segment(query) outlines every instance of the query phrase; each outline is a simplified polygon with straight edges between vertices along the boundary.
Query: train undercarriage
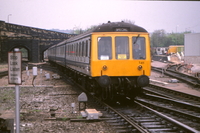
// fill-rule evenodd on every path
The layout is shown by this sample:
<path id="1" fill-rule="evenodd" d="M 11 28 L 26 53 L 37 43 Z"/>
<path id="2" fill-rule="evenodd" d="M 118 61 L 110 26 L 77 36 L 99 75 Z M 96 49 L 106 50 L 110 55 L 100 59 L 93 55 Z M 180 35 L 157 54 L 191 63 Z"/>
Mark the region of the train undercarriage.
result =
<path id="1" fill-rule="evenodd" d="M 63 71 L 66 75 L 72 79 L 86 90 L 92 94 L 96 96 L 101 97 L 102 100 L 107 101 L 115 101 L 123 99 L 133 99 L 137 96 L 141 94 L 142 94 L 142 88 L 138 83 L 138 77 L 109 77 L 105 75 L 98 77 L 93 78 L 76 71 L 70 68 L 66 68 L 59 65 L 60 66 L 57 65 L 58 69 Z M 145 78 L 146 81 L 144 82 L 149 82 L 149 79 Z"/>

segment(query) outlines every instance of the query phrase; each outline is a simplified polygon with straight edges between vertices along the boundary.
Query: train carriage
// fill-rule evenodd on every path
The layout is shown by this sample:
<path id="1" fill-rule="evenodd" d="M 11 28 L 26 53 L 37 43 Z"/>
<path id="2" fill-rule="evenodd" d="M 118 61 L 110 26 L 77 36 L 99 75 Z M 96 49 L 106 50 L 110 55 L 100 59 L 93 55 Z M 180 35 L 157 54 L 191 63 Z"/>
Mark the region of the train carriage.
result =
<path id="1" fill-rule="evenodd" d="M 149 84 L 149 80 L 148 76 L 150 75 L 151 67 L 150 45 L 150 41 L 148 32 L 143 28 L 129 23 L 121 22 L 115 22 L 113 23 L 109 22 L 99 26 L 94 29 L 84 33 L 71 38 L 53 47 L 49 48 L 50 51 L 56 51 L 54 57 L 50 56 L 49 61 L 53 63 L 59 64 L 66 72 L 70 76 L 76 81 L 90 91 L 97 95 L 99 95 L 105 100 L 114 100 L 117 96 L 122 96 L 134 98 L 141 91 L 141 87 L 147 86 Z"/>

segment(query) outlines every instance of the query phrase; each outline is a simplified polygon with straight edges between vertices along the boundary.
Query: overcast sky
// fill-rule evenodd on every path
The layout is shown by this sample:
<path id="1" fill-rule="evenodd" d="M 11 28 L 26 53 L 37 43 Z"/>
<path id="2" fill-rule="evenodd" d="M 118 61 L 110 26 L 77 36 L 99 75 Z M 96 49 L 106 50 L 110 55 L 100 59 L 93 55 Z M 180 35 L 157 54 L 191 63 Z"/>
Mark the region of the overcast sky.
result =
<path id="1" fill-rule="evenodd" d="M 125 19 L 130 20 L 135 22 L 135 24 L 143 27 L 150 32 L 157 30 L 163 29 L 167 32 L 183 32 L 189 30 L 196 33 L 200 33 L 200 2 L 196 1 L 155 1 L 145 1 L 117 0 L 54 0 L 0 0 L 0 20 L 11 23 L 16 24 L 39 28 L 46 29 L 59 29 L 61 30 L 79 28 L 86 29 L 92 25 L 96 25 L 104 23 L 108 21 L 115 22 L 120 21 Z"/>

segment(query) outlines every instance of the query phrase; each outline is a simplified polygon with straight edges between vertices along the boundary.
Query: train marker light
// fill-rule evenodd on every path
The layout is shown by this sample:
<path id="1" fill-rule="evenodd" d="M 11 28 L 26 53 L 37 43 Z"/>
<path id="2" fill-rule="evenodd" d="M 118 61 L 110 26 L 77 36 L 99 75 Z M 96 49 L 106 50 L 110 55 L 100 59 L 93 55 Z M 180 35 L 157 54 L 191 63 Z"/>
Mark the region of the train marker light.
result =
<path id="1" fill-rule="evenodd" d="M 105 71 L 107 70 L 107 66 L 105 64 L 102 69 Z"/>
<path id="2" fill-rule="evenodd" d="M 142 66 L 140 64 L 138 67 L 138 70 L 141 70 L 142 68 Z"/>

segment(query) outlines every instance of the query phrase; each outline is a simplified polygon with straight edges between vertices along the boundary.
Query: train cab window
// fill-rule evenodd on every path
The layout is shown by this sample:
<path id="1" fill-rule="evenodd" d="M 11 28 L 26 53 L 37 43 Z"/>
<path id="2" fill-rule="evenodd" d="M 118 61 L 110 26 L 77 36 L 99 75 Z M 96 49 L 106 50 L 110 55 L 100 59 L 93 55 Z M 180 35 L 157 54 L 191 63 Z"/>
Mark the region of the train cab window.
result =
<path id="1" fill-rule="evenodd" d="M 129 40 L 128 42 L 129 38 L 127 37 L 116 37 L 115 39 L 115 43 L 116 55 L 116 59 L 120 59 L 124 60 L 125 59 L 129 59 Z"/>
<path id="2" fill-rule="evenodd" d="M 146 51 L 145 38 L 143 37 L 133 37 L 132 39 L 133 45 L 132 43 L 133 51 L 133 59 L 138 59 L 142 60 L 146 59 Z"/>
<path id="3" fill-rule="evenodd" d="M 98 59 L 101 60 L 108 60 L 112 59 L 112 48 L 111 37 L 99 37 L 98 40 Z"/>

